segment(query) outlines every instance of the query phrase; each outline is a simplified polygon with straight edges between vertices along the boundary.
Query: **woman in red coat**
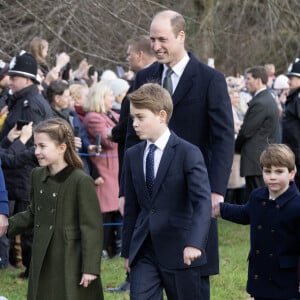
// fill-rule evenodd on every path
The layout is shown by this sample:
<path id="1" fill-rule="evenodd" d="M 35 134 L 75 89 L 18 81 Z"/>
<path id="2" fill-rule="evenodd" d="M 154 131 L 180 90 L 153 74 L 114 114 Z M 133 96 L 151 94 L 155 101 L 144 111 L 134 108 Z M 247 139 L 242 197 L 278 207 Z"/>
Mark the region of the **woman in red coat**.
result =
<path id="1" fill-rule="evenodd" d="M 118 209 L 119 207 L 118 193 L 119 189 L 118 180 L 118 167 L 117 144 L 111 141 L 110 137 L 111 133 L 111 129 L 115 126 L 119 119 L 119 115 L 111 110 L 114 99 L 113 93 L 109 85 L 104 82 L 100 82 L 93 86 L 90 90 L 84 107 L 86 112 L 83 123 L 92 144 L 96 144 L 97 137 L 99 134 L 101 141 L 101 152 L 99 156 L 91 157 L 92 162 L 95 164 L 99 173 L 103 179 L 103 183 L 99 184 L 96 189 L 103 217 L 104 223 L 112 223 L 120 221 L 121 216 Z M 104 243 L 103 247 L 104 251 L 103 255 L 107 257 L 107 253 L 111 256 L 118 254 L 120 251 L 120 241 L 115 236 L 114 230 L 121 228 L 114 228 L 117 226 L 104 226 Z"/>

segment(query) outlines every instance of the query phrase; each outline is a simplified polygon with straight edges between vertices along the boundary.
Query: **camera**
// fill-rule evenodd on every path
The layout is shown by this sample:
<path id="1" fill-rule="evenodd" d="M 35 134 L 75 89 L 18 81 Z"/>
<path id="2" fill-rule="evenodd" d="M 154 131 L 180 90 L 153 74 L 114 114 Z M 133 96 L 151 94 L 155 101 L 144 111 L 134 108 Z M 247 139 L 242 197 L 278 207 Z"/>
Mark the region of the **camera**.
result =
<path id="1" fill-rule="evenodd" d="M 17 130 L 21 130 L 24 125 L 28 125 L 29 123 L 29 121 L 23 120 L 18 120 L 17 123 Z"/>

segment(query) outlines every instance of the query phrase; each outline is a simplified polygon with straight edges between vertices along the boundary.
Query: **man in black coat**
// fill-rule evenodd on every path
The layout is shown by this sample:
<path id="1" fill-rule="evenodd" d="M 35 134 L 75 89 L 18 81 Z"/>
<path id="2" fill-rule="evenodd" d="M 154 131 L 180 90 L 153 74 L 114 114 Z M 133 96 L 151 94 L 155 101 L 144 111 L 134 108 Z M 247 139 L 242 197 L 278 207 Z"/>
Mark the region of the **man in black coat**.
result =
<path id="1" fill-rule="evenodd" d="M 34 125 L 52 116 L 52 112 L 48 103 L 39 92 L 37 86 L 37 63 L 34 57 L 30 54 L 23 51 L 19 55 L 13 58 L 10 64 L 8 74 L 10 77 L 9 86 L 12 96 L 8 105 L 9 112 L 2 128 L 0 139 L 2 148 L 9 148 L 10 142 L 7 138 L 8 132 L 16 125 L 17 121 L 22 120 L 26 122 L 33 122 Z M 14 214 L 18 212 L 26 210 L 30 202 L 29 194 L 30 192 L 30 175 L 33 167 L 37 164 L 33 160 L 31 164 L 24 164 L 20 169 L 3 168 L 8 194 L 10 209 L 10 214 Z M 23 265 L 26 267 L 24 277 L 28 277 L 31 254 L 31 250 L 32 234 L 25 234 L 21 237 L 22 257 Z M 32 139 L 25 145 L 29 148 L 34 144 Z"/>
<path id="2" fill-rule="evenodd" d="M 297 171 L 294 179 L 299 191 L 300 189 L 300 60 L 298 57 L 289 67 L 287 75 L 289 80 L 290 91 L 285 104 L 285 109 L 282 122 L 282 127 L 283 143 L 288 144 L 295 154 Z"/>
<path id="3" fill-rule="evenodd" d="M 269 144 L 277 142 L 279 131 L 279 113 L 276 102 L 271 92 L 267 87 L 268 76 L 264 67 L 260 66 L 256 66 L 246 70 L 246 80 L 245 84 L 248 91 L 254 96 L 249 102 L 247 111 L 242 125 L 237 137 L 235 145 L 235 149 L 237 153 L 241 153 L 241 161 L 240 170 L 241 176 L 245 177 L 246 183 L 246 200 L 254 189 L 265 185 L 262 176 L 262 170 L 260 164 L 260 155 L 267 146 Z"/>
<path id="4" fill-rule="evenodd" d="M 154 16 L 150 28 L 151 49 L 155 52 L 157 62 L 142 70 L 136 74 L 133 89 L 138 89 L 143 83 L 152 82 L 164 83 L 168 69 L 171 68 L 171 73 L 167 86 L 172 96 L 174 108 L 173 113 L 169 126 L 176 134 L 199 147 L 202 151 L 208 172 L 211 188 L 211 195 L 213 208 L 218 203 L 223 201 L 232 164 L 234 144 L 234 133 L 231 103 L 228 95 L 226 82 L 222 74 L 197 60 L 193 55 L 185 50 L 185 21 L 182 15 L 174 11 L 167 11 L 161 12 Z M 209 276 L 219 273 L 217 223 L 214 219 L 211 224 L 206 251 L 208 255 L 208 262 L 202 268 L 202 277 L 201 281 L 202 299 L 206 300 L 210 299 Z M 128 126 L 127 148 L 139 141 L 133 130 L 131 122 Z"/>

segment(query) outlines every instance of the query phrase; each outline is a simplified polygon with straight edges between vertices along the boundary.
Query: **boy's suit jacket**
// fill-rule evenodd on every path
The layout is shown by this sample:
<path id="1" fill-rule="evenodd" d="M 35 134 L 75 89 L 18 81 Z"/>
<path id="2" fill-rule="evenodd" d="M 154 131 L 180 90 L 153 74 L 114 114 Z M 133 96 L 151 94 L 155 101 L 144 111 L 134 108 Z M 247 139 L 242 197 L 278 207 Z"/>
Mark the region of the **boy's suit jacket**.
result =
<path id="1" fill-rule="evenodd" d="M 216 70 L 209 67 L 198 60 L 190 53 L 188 53 L 190 57 L 189 61 L 172 96 L 174 107 L 172 117 L 169 124 L 169 128 L 175 132 L 178 136 L 199 147 L 202 152 L 207 168 L 211 188 L 211 192 L 225 195 L 228 179 L 231 171 L 234 149 L 234 131 L 231 102 L 228 95 L 226 82 L 224 76 Z M 217 221 L 212 219 L 207 248 L 208 263 L 202 267 L 202 272 L 203 276 L 217 274 L 219 270 L 218 257 L 218 242 Z M 161 83 L 163 68 L 161 63 L 155 62 L 147 68 L 140 71 L 136 74 L 133 90 L 137 89 L 143 84 L 149 82 L 154 82 Z M 128 124 L 128 128 L 126 144 L 126 148 L 141 141 L 137 137 L 131 124 Z"/>
<path id="2" fill-rule="evenodd" d="M 201 153 L 197 147 L 183 140 L 172 133 L 164 150 L 155 179 L 152 198 L 149 194 L 145 182 L 143 166 L 143 158 L 146 142 L 142 142 L 128 149 L 125 155 L 125 170 L 126 174 L 125 191 L 125 214 L 124 218 L 122 256 L 129 257 L 129 264 L 132 263 L 148 234 L 151 235 L 152 242 L 159 264 L 170 269 L 177 269 L 189 267 L 183 263 L 183 251 L 186 246 L 192 246 L 202 250 L 202 257 L 193 262 L 191 266 L 199 266 L 206 263 L 205 246 L 210 225 L 211 213 L 210 186 L 204 161 Z"/>

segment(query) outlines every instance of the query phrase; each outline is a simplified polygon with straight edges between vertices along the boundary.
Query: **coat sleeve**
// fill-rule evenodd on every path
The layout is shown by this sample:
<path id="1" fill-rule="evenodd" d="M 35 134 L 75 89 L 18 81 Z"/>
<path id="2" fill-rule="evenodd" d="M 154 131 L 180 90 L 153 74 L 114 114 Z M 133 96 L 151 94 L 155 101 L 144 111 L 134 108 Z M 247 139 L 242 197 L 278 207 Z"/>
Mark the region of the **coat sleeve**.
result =
<path id="1" fill-rule="evenodd" d="M 77 186 L 78 207 L 79 217 L 79 221 L 81 234 L 82 260 L 82 272 L 88 274 L 92 274 L 99 275 L 100 269 L 100 264 L 102 249 L 103 239 L 103 235 L 102 218 L 97 195 L 95 190 L 95 186 L 92 179 L 88 176 L 82 176 Z"/>
<path id="2" fill-rule="evenodd" d="M 215 72 L 210 81 L 208 87 L 208 105 L 209 125 L 210 137 L 211 159 L 207 167 L 212 192 L 224 195 L 226 191 L 228 181 L 231 170 L 234 151 L 234 126 L 231 102 L 227 90 L 227 85 L 223 73 Z"/>
<path id="3" fill-rule="evenodd" d="M 33 189 L 34 183 L 34 176 L 35 170 L 33 170 L 31 177 L 31 187 L 30 196 L 31 202 L 27 209 L 25 211 L 18 213 L 13 216 L 9 218 L 9 224 L 7 234 L 9 236 L 14 236 L 21 233 L 33 228 L 34 224 L 35 216 L 35 210 L 34 187 Z"/>
<path id="4" fill-rule="evenodd" d="M 249 225 L 250 223 L 249 210 L 249 200 L 248 203 L 244 205 L 233 204 L 227 203 L 220 203 L 220 209 L 221 217 L 226 220 L 236 223 L 244 225 Z"/>
<path id="5" fill-rule="evenodd" d="M 199 149 L 194 146 L 188 153 L 185 160 L 185 174 L 188 194 L 187 195 L 188 201 L 190 201 L 192 205 L 193 209 L 192 222 L 190 234 L 187 240 L 187 246 L 192 246 L 201 249 L 203 252 L 206 246 L 209 229 L 210 227 L 212 206 L 211 205 L 210 186 L 206 168 L 204 161 Z"/>

